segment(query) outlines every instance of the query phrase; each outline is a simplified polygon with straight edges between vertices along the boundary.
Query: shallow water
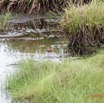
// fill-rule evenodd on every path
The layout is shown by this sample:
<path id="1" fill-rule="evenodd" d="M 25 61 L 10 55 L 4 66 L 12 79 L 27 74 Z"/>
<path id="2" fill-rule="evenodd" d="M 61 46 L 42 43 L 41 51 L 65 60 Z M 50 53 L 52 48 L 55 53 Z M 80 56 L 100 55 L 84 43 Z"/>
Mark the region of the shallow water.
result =
<path id="1" fill-rule="evenodd" d="M 33 58 L 38 61 L 40 60 L 44 60 L 61 61 L 59 60 L 63 57 L 66 57 L 67 53 L 67 45 L 66 38 L 63 37 L 65 36 L 55 37 L 51 35 L 50 37 L 44 38 L 38 37 L 38 39 L 29 37 L 16 39 L 0 39 L 0 103 L 13 103 L 11 97 L 9 93 L 6 89 L 7 82 L 9 75 L 10 75 L 15 72 L 16 68 L 16 64 L 22 59 L 27 59 L 32 57 Z M 46 51 L 47 47 L 51 47 L 52 49 L 52 53 L 47 53 Z"/>
<path id="2" fill-rule="evenodd" d="M 11 100 L 9 94 L 6 90 L 5 88 L 6 86 L 6 81 L 9 74 L 10 72 L 11 74 L 14 70 L 13 66 L 8 66 L 12 63 L 15 63 L 16 62 L 16 58 L 12 55 L 10 53 L 8 49 L 8 46 L 6 44 L 2 43 L 0 43 L 0 103 L 11 103 Z"/>
<path id="3" fill-rule="evenodd" d="M 2 34 L 1 32 L 0 35 L 0 75 L 0 103 L 13 103 L 10 95 L 6 88 L 7 84 L 7 81 L 10 75 L 16 71 L 16 66 L 19 61 L 23 59 L 33 58 L 33 59 L 37 61 L 44 60 L 50 60 L 54 62 L 58 61 L 59 63 L 63 57 L 67 57 L 68 56 L 67 51 L 67 41 L 68 41 L 66 36 L 61 34 L 60 30 L 57 30 L 57 26 L 59 22 L 58 19 L 54 18 L 48 19 L 50 18 L 44 17 L 25 16 L 13 18 L 9 22 L 9 26 L 7 26 L 7 30 L 9 31 Z M 51 47 L 51 52 L 46 52 L 47 48 L 48 48 Z M 19 102 L 17 103 L 22 103 L 23 102 Z M 18 102 L 14 102 L 16 103 Z"/>

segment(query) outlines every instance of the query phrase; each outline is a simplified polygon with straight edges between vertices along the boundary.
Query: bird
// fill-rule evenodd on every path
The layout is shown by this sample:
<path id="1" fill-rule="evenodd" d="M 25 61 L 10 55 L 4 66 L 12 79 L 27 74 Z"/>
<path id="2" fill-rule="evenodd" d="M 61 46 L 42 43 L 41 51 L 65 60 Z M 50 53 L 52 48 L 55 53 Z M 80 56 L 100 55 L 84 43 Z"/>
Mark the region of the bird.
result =
<path id="1" fill-rule="evenodd" d="M 60 55 L 54 52 L 52 47 L 50 46 L 46 48 L 46 57 L 44 58 L 53 59 L 51 60 L 55 59 L 57 59 L 61 56 Z"/>
<path id="2" fill-rule="evenodd" d="M 46 52 L 52 52 L 52 50 L 53 52 L 52 47 L 47 47 L 46 50 Z"/>

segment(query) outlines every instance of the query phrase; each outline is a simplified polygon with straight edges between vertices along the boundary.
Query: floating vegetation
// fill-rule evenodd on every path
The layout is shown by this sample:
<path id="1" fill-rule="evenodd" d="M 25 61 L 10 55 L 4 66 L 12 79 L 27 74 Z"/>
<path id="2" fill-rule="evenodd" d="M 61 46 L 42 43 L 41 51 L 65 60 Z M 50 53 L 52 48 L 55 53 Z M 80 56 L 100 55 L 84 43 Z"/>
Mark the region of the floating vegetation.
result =
<path id="1" fill-rule="evenodd" d="M 65 14 L 63 16 L 61 23 L 60 23 L 65 31 L 70 31 L 69 36 L 69 51 L 73 54 L 78 54 L 83 55 L 87 54 L 91 54 L 97 49 L 95 49 L 96 47 L 100 47 L 103 42 L 104 44 L 104 2 L 92 2 L 92 3 L 87 5 L 81 6 L 71 6 L 65 9 Z M 94 50 L 90 49 L 91 48 L 92 48 L 94 47 Z"/>

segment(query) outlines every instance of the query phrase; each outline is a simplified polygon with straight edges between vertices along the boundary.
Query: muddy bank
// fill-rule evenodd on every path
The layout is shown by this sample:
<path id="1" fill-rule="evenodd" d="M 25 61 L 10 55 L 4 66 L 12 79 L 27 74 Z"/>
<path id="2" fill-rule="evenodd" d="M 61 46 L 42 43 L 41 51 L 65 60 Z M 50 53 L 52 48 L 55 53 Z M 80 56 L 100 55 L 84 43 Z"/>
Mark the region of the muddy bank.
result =
<path id="1" fill-rule="evenodd" d="M 69 52 L 73 53 L 71 54 L 73 55 L 77 54 L 81 55 L 85 55 L 89 54 L 89 55 L 94 53 L 99 47 L 100 49 L 103 43 L 104 45 L 104 25 L 96 26 L 91 27 L 87 25 L 84 26 L 80 28 L 79 29 L 76 34 L 77 35 L 70 35 L 69 40 L 68 49 L 69 47 Z"/>
<path id="2" fill-rule="evenodd" d="M 104 26 L 102 25 L 90 27 L 86 25 L 84 26 L 83 26 L 77 30 L 75 35 L 74 36 L 74 32 L 70 30 L 67 30 L 60 26 L 60 18 L 58 15 L 57 17 L 53 16 L 51 18 L 47 16 L 43 15 L 44 16 L 36 15 L 21 15 L 19 16 L 10 18 L 12 19 L 8 21 L 9 25 L 7 32 L 2 32 L 0 36 L 0 38 L 15 38 L 23 40 L 24 39 L 38 40 L 48 38 L 52 38 L 57 37 L 57 38 L 65 34 L 69 40 L 68 46 L 69 50 L 69 55 L 71 52 L 71 55 L 83 55 L 94 54 L 92 53 L 96 52 L 97 48 L 100 48 L 103 43 L 104 38 L 103 33 L 104 35 Z"/>
<path id="3" fill-rule="evenodd" d="M 27 15 L 20 15 L 22 16 L 14 17 L 10 17 L 12 18 L 8 21 L 9 25 L 7 28 L 7 30 L 4 29 L 0 34 L 0 38 L 14 38 L 23 37 L 29 35 L 30 33 L 37 34 L 47 34 L 52 33 L 50 34 L 54 33 L 52 34 L 58 34 L 63 32 L 61 29 L 60 31 L 59 24 L 60 19 L 59 18 L 54 16 L 50 18 L 51 17 L 43 16 Z"/>

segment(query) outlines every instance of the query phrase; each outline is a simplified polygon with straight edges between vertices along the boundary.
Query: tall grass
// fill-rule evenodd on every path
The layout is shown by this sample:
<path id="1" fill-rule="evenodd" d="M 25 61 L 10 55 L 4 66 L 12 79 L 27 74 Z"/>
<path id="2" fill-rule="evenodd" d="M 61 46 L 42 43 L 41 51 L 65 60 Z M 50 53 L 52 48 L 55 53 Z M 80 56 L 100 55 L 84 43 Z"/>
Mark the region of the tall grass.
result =
<path id="1" fill-rule="evenodd" d="M 62 17 L 62 22 L 61 20 L 60 24 L 65 31 L 70 31 L 70 33 L 66 33 L 69 35 L 69 43 L 68 48 L 69 46 L 69 52 L 71 52 L 73 54 L 85 55 L 86 54 L 92 54 L 93 52 L 93 50 L 89 48 L 95 47 L 94 48 L 100 47 L 104 40 L 104 8 L 103 4 L 104 6 L 104 1 L 98 1 L 98 3 L 97 0 L 96 0 L 94 1 L 89 4 L 83 5 L 82 6 L 68 5 L 70 6 L 66 8 L 65 11 L 64 15 Z M 96 50 L 95 48 L 94 53 Z"/>
<path id="2" fill-rule="evenodd" d="M 2 16 L 0 20 L 0 32 L 2 32 L 8 30 L 10 28 L 10 24 L 9 21 L 11 17 L 11 13 L 9 12 L 8 12 L 3 15 Z"/>
<path id="3" fill-rule="evenodd" d="M 90 4 L 85 5 L 81 6 L 77 6 L 77 7 L 74 5 L 68 5 L 70 6 L 66 8 L 65 11 L 64 15 L 62 17 L 61 25 L 67 30 L 69 30 L 74 33 L 76 34 L 76 33 L 79 29 L 79 28 L 84 26 L 85 25 L 89 25 L 91 27 L 95 25 L 99 25 L 104 24 L 104 2 L 100 2 L 102 1 L 98 2 L 95 1 Z"/>
<path id="4" fill-rule="evenodd" d="M 42 62 L 37 62 L 31 59 L 27 61 L 21 61 L 19 65 L 16 73 L 9 78 L 8 83 L 8 87 L 11 94 L 14 100 L 33 99 L 34 102 L 31 103 L 103 103 L 104 99 L 104 97 L 96 97 L 98 96 L 93 97 L 93 95 L 100 94 L 102 95 L 104 92 L 104 54 L 98 54 L 98 55 L 91 57 L 85 58 L 87 59 L 70 60 L 70 59 L 62 61 L 63 62 L 57 63 L 49 61 L 45 62 L 41 61 Z"/>

